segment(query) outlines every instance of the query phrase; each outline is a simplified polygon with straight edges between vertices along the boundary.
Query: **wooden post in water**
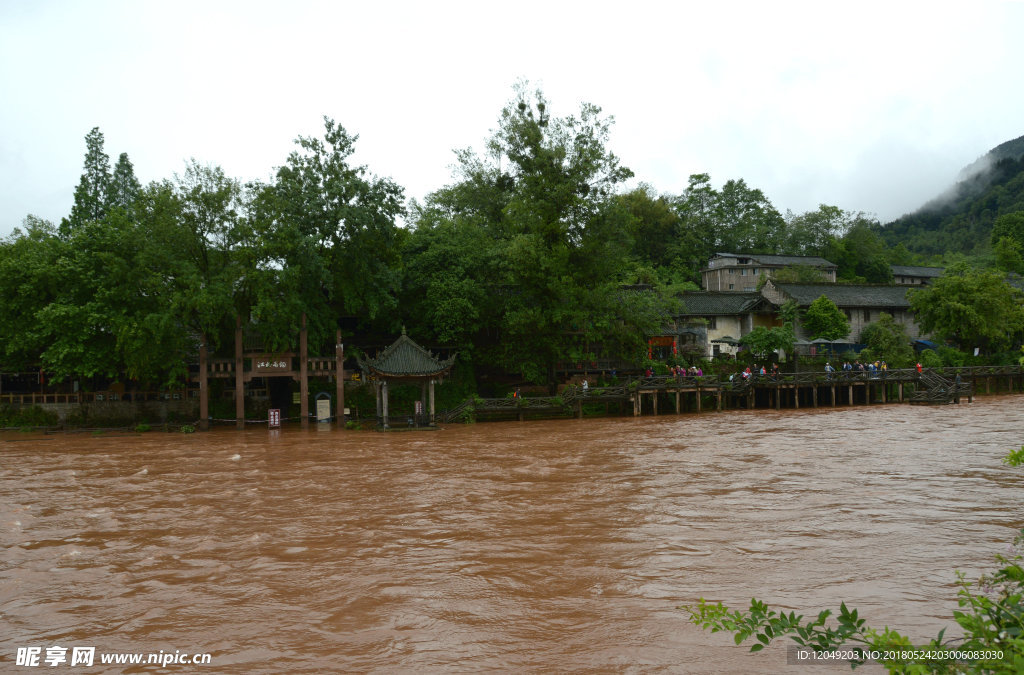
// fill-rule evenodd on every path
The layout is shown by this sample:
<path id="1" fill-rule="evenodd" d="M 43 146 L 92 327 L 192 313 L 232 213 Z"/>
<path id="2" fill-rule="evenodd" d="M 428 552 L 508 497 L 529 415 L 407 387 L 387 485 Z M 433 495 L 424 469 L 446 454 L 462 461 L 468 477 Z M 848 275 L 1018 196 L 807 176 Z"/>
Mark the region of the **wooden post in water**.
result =
<path id="1" fill-rule="evenodd" d="M 300 376 L 300 404 L 301 426 L 304 429 L 308 429 L 309 421 L 308 379 L 307 318 L 305 312 L 302 312 L 301 319 L 299 340 Z"/>
<path id="2" fill-rule="evenodd" d="M 680 392 L 678 387 L 675 392 L 675 411 L 677 415 L 680 414 Z"/>
<path id="3" fill-rule="evenodd" d="M 344 346 L 341 340 L 341 332 L 340 329 L 336 331 L 336 364 L 335 368 L 336 374 L 336 420 L 339 429 L 345 429 L 345 401 L 344 382 L 345 378 L 344 363 Z"/>
<path id="4" fill-rule="evenodd" d="M 652 392 L 653 415 L 656 416 L 658 415 L 658 405 L 657 392 L 656 390 Z"/>
<path id="5" fill-rule="evenodd" d="M 199 424 L 200 430 L 205 431 L 209 429 L 209 400 L 207 364 L 208 356 L 208 350 L 206 337 L 205 333 L 201 333 L 200 338 L 199 361 L 199 397 L 200 415 Z"/>
<path id="6" fill-rule="evenodd" d="M 902 403 L 904 399 L 904 384 L 902 381 L 898 383 L 898 402 Z"/>
<path id="7" fill-rule="evenodd" d="M 696 411 L 699 415 L 702 409 L 701 406 L 701 397 L 700 386 L 698 382 L 696 392 Z"/>
<path id="8" fill-rule="evenodd" d="M 852 382 L 849 386 L 849 405 L 853 406 L 854 402 L 854 388 Z"/>
<path id="9" fill-rule="evenodd" d="M 244 399 L 243 345 L 241 317 L 236 316 L 235 345 L 235 393 L 236 399 L 235 403 L 236 425 L 236 429 L 244 431 L 245 425 Z"/>
<path id="10" fill-rule="evenodd" d="M 812 395 L 813 407 L 816 408 L 818 407 L 818 387 L 816 383 L 812 388 Z"/>

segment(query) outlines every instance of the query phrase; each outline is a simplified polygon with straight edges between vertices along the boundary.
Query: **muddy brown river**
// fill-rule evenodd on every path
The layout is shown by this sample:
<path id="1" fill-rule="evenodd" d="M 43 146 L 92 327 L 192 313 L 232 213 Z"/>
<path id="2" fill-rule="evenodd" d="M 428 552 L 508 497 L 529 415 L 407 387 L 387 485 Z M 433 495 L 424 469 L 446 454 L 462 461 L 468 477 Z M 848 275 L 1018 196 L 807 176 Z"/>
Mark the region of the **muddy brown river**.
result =
<path id="1" fill-rule="evenodd" d="M 15 664 L 19 649 L 41 648 L 40 668 L 50 672 L 318 673 L 323 672 L 816 672 L 819 668 L 787 665 L 784 643 L 756 655 L 732 644 L 731 636 L 700 631 L 678 607 L 703 597 L 745 607 L 751 597 L 810 614 L 846 601 L 873 625 L 895 627 L 923 642 L 954 621 L 956 568 L 973 577 L 989 568 L 1024 522 L 1024 471 L 1000 464 L 1007 451 L 1024 443 L 1024 397 L 1001 395 L 958 406 L 920 407 L 901 405 L 794 411 L 735 411 L 697 415 L 452 425 L 436 432 L 392 433 L 252 429 L 201 434 L 0 435 L 0 672 L 37 672 Z M 103 665 L 100 654 L 210 654 L 208 665 Z M 94 665 L 69 667 L 74 647 L 95 647 Z M 68 661 L 52 668 L 44 661 L 51 646 L 67 649 Z M 845 665 L 823 671 L 850 672 Z"/>

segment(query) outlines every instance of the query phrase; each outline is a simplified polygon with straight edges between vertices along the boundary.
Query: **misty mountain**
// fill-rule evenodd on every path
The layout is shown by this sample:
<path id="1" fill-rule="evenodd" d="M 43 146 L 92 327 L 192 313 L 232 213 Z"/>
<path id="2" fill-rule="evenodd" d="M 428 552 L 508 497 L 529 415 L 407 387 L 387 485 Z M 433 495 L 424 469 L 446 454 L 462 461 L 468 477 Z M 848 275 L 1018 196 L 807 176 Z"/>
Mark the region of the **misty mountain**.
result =
<path id="1" fill-rule="evenodd" d="M 1024 136 L 999 145 L 962 170 L 958 182 L 943 194 L 930 201 L 915 212 L 901 217 L 883 227 L 881 233 L 886 245 L 893 246 L 902 242 L 911 252 L 924 255 L 935 255 L 947 252 L 982 253 L 988 250 L 993 220 L 1004 214 L 1024 210 Z"/>

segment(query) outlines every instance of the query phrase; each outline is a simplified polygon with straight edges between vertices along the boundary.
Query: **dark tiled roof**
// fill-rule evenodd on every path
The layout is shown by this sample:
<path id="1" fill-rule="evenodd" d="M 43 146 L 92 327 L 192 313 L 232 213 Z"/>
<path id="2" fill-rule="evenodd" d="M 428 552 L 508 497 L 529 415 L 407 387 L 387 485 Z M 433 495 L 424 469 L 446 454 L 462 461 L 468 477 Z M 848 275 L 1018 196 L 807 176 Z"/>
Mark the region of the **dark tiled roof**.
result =
<path id="1" fill-rule="evenodd" d="M 397 340 L 374 359 L 357 359 L 361 367 L 379 375 L 395 377 L 422 377 L 440 374 L 450 368 L 454 364 L 455 355 L 444 361 L 437 360 L 431 353 L 420 346 L 407 336 L 403 329 L 403 333 Z"/>
<path id="2" fill-rule="evenodd" d="M 909 308 L 909 303 L 906 296 L 909 286 L 867 285 L 825 284 L 800 284 L 774 283 L 775 287 L 794 300 L 801 306 L 807 306 L 823 295 L 840 307 L 899 308 Z"/>
<path id="3" fill-rule="evenodd" d="M 803 265 L 815 267 L 836 267 L 838 266 L 823 258 L 815 256 L 794 256 L 767 254 L 746 254 L 724 253 L 717 253 L 714 257 L 727 257 L 748 258 L 760 264 L 767 265 Z"/>
<path id="4" fill-rule="evenodd" d="M 753 292 L 687 292 L 682 295 L 683 306 L 681 316 L 701 315 L 734 315 L 748 312 L 760 304 L 763 299 L 759 293 Z"/>
<path id="5" fill-rule="evenodd" d="M 946 268 L 936 267 L 910 266 L 901 265 L 891 265 L 893 276 L 937 277 L 941 277 Z"/>

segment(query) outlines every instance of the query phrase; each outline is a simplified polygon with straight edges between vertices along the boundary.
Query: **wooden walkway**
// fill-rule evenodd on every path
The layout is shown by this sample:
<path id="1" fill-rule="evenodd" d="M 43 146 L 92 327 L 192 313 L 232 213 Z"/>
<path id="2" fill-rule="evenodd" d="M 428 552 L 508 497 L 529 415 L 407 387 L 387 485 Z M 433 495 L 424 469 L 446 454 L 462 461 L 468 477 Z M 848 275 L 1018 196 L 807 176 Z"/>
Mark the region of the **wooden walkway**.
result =
<path id="1" fill-rule="evenodd" d="M 578 387 L 568 387 L 556 397 L 470 398 L 455 408 L 438 414 L 439 422 L 452 422 L 480 415 L 524 419 L 528 416 L 574 415 L 582 418 L 584 404 L 604 403 L 632 409 L 633 416 L 729 409 L 792 409 L 845 406 L 897 402 L 934 404 L 957 403 L 965 397 L 969 403 L 979 389 L 991 394 L 994 386 L 1007 392 L 1024 391 L 1024 366 L 985 366 L 975 367 L 926 369 L 920 374 L 914 369 L 896 369 L 881 371 L 853 371 L 790 373 L 776 377 L 755 375 L 748 380 L 736 375 L 732 381 L 721 381 L 714 377 L 662 376 L 631 378 L 625 384 L 609 387 L 591 387 L 585 391 Z"/>

